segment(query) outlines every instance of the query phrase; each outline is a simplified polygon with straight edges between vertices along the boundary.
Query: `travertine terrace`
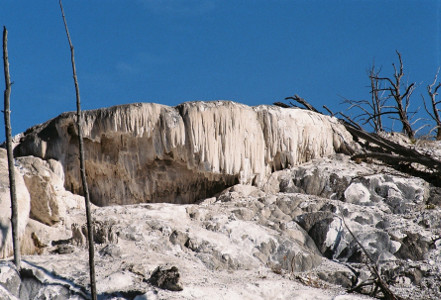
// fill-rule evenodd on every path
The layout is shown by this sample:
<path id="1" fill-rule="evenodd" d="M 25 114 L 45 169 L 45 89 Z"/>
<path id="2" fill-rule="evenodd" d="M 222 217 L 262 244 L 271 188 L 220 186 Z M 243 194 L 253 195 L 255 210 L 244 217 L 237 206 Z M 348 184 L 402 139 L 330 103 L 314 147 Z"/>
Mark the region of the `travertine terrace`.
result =
<path id="1" fill-rule="evenodd" d="M 345 143 L 351 143 L 352 138 L 336 119 L 300 109 L 285 109 L 265 105 L 252 107 L 228 101 L 199 102 L 184 103 L 175 107 L 149 103 L 130 104 L 85 112 L 84 132 L 87 172 L 92 201 L 97 205 L 128 204 L 151 202 L 192 203 L 210 196 L 236 183 L 260 185 L 271 172 L 321 157 L 332 155 L 344 148 Z M 55 118 L 28 130 L 14 151 L 16 156 L 32 155 L 45 159 L 51 158 L 60 161 L 64 168 L 66 188 L 75 193 L 81 191 L 78 168 L 77 138 L 74 113 L 65 113 Z"/>

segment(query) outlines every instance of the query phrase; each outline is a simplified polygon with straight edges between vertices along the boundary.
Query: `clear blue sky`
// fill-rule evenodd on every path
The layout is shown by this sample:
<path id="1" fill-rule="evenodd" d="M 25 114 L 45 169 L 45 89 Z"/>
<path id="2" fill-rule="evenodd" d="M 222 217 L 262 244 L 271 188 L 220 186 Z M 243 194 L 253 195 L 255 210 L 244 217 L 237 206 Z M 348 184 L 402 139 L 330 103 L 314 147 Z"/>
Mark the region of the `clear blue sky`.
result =
<path id="1" fill-rule="evenodd" d="M 324 103 L 334 110 L 341 110 L 341 97 L 360 99 L 369 97 L 367 71 L 373 62 L 382 67 L 384 75 L 392 75 L 392 62 L 396 61 L 395 49 L 401 51 L 409 81 L 416 81 L 419 87 L 415 93 L 415 102 L 419 100 L 441 63 L 441 27 L 440 22 L 441 0 L 347 0 L 343 1 L 285 0 L 111 0 L 105 1 L 65 0 L 63 4 L 76 53 L 76 59 L 83 110 L 134 102 L 155 102 L 174 106 L 184 101 L 197 100 L 233 100 L 250 105 L 269 104 L 296 93 L 320 108 Z M 31 126 L 45 121 L 65 111 L 75 110 L 75 96 L 70 63 L 70 54 L 57 1 L 2 0 L 0 7 L 0 25 L 5 25 L 10 33 L 8 43 L 11 78 L 13 82 L 11 98 L 13 135 L 22 132 Z M 3 124 L 0 131 L 0 142 L 5 138 Z M 3 69 L 0 89 L 4 90 Z"/>

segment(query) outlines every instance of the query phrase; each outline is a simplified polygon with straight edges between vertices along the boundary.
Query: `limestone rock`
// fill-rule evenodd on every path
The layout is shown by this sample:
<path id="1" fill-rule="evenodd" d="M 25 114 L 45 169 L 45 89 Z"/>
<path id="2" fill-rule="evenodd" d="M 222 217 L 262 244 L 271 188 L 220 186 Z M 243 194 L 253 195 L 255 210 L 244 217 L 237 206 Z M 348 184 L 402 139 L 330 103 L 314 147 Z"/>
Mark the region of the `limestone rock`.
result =
<path id="1" fill-rule="evenodd" d="M 0 262 L 0 293 L 1 299 L 32 299 L 77 300 L 88 299 L 87 295 L 76 287 L 65 281 L 61 278 L 56 279 L 53 275 L 42 272 L 42 270 L 24 261 L 23 260 L 21 269 L 19 273 L 15 268 L 15 266 L 7 262 Z"/>
<path id="2" fill-rule="evenodd" d="M 316 244 L 320 251 L 325 257 L 341 261 L 360 262 L 369 262 L 369 260 L 349 232 L 348 227 L 368 252 L 371 258 L 376 262 L 386 261 L 390 259 L 395 259 L 394 257 L 401 244 L 392 240 L 388 233 L 373 226 L 381 220 L 381 215 L 373 209 L 364 208 L 364 213 L 373 216 L 370 221 L 365 223 L 361 222 L 359 213 L 356 207 L 349 205 L 342 205 L 341 208 L 345 211 L 340 213 L 340 209 L 334 213 L 322 211 L 308 213 L 298 216 L 296 219 L 299 223 L 309 234 Z M 341 214 L 345 214 L 345 220 L 342 219 Z"/>
<path id="3" fill-rule="evenodd" d="M 264 188 L 268 190 L 284 192 L 299 192 L 328 198 L 324 205 L 316 203 L 305 204 L 304 213 L 296 215 L 295 220 L 305 229 L 316 244 L 321 253 L 326 257 L 343 261 L 361 262 L 368 260 L 344 224 L 344 219 L 346 224 L 369 252 L 371 257 L 376 261 L 383 261 L 400 258 L 404 259 L 421 260 L 429 250 L 430 236 L 429 231 L 421 231 L 421 227 L 417 227 L 407 221 L 403 221 L 398 225 L 396 216 L 408 214 L 417 209 L 423 208 L 425 201 L 429 198 L 430 190 L 429 186 L 423 179 L 407 177 L 395 171 L 387 170 L 365 164 L 359 164 L 350 161 L 342 155 L 338 155 L 335 159 L 321 159 L 309 162 L 289 170 L 278 171 L 272 174 Z M 420 223 L 438 226 L 435 215 L 428 213 L 421 215 Z M 340 201 L 329 201 L 335 199 Z"/>
<path id="4" fill-rule="evenodd" d="M 146 103 L 126 105 L 84 112 L 84 135 L 88 182 L 92 201 L 98 205 L 124 204 L 152 202 L 192 203 L 213 195 L 236 183 L 261 185 L 272 171 L 299 164 L 317 157 L 331 155 L 343 149 L 343 143 L 351 143 L 352 137 L 335 119 L 308 111 L 296 109 L 283 109 L 272 106 L 261 106 L 253 107 L 226 101 L 209 102 L 188 102 L 175 107 Z M 65 187 L 75 193 L 81 193 L 76 130 L 74 113 L 64 113 L 54 119 L 30 129 L 25 133 L 15 151 L 16 156 L 32 155 L 45 159 L 56 159 L 63 165 L 65 176 Z"/>
<path id="5" fill-rule="evenodd" d="M 429 185 L 424 180 L 417 178 L 407 178 L 398 174 L 394 176 L 393 174 L 373 174 L 359 179 L 355 179 L 344 192 L 346 202 L 354 203 L 362 205 L 378 205 L 385 210 L 390 210 L 397 214 L 403 214 L 410 211 L 415 207 L 421 206 L 428 197 L 429 191 Z"/>
<path id="6" fill-rule="evenodd" d="M 37 157 L 29 156 L 17 158 L 17 161 L 21 168 L 26 186 L 30 194 L 31 200 L 31 204 L 30 217 L 43 223 L 48 225 L 52 225 L 60 221 L 64 214 L 66 209 L 64 203 L 58 193 L 58 191 L 64 190 L 64 175 L 62 167 L 60 163 L 52 159 L 45 161 Z"/>
<path id="7" fill-rule="evenodd" d="M 5 262 L 4 264 L 0 265 L 0 287 L 2 287 L 15 297 L 19 297 L 20 285 L 21 282 L 20 275 L 15 266 L 12 262 Z M 0 296 L 2 296 L 2 293 L 0 289 Z M 3 299 L 7 299 L 5 296 L 4 298 L 0 298 Z M 7 295 L 6 292 L 5 295 Z"/>
<path id="8" fill-rule="evenodd" d="M 11 206 L 9 186 L 9 179 L 7 157 L 6 149 L 0 148 L 0 258 L 5 258 L 11 255 L 13 251 L 12 242 L 12 231 L 10 219 L 11 213 Z M 17 196 L 18 214 L 18 227 L 19 239 L 22 240 L 24 235 L 27 222 L 29 217 L 30 205 L 30 197 L 22 176 L 17 168 L 15 168 L 15 179 Z"/>
<path id="9" fill-rule="evenodd" d="M 7 289 L 0 285 L 0 299 L 17 300 L 19 300 L 20 299 L 16 297 L 7 290 Z"/>
<path id="10" fill-rule="evenodd" d="M 300 165 L 291 169 L 287 169 L 275 172 L 271 174 L 267 181 L 263 186 L 264 191 L 272 193 L 282 192 L 287 193 L 302 193 L 311 195 L 315 195 L 327 198 L 343 200 L 345 191 L 349 185 L 351 180 L 354 176 L 354 171 L 356 168 L 358 172 L 369 172 L 369 170 L 361 167 L 349 161 L 348 157 L 342 154 L 338 154 L 333 157 L 332 161 L 327 161 L 326 164 L 317 163 L 320 159 L 314 160 Z M 348 165 L 348 168 L 341 168 L 341 165 Z"/>
<path id="11" fill-rule="evenodd" d="M 405 232 L 405 237 L 401 240 L 402 245 L 398 252 L 397 251 L 397 256 L 404 259 L 422 260 L 433 244 L 433 240 L 429 237 L 422 235 L 417 232 Z"/>
<path id="12" fill-rule="evenodd" d="M 441 269 L 439 208 L 426 209 L 427 189 L 424 183 L 415 178 L 405 178 L 406 187 L 400 186 L 404 175 L 378 165 L 352 162 L 342 156 L 316 159 L 296 167 L 275 172 L 269 179 L 270 184 L 259 187 L 238 184 L 230 187 L 210 199 L 194 204 L 180 204 L 156 203 L 92 208 L 95 224 L 98 293 L 105 299 L 132 299 L 137 294 L 138 298 L 179 299 L 235 298 L 272 299 L 277 295 L 284 299 L 371 299 L 354 293 L 347 296 L 344 290 L 369 279 L 371 274 L 365 263 L 369 261 L 343 223 L 343 218 L 348 226 L 378 265 L 379 270 L 394 292 L 406 298 L 419 299 L 439 299 L 441 294 L 439 290 Z M 72 287 L 85 287 L 88 283 L 87 249 L 85 239 L 84 208 L 74 207 L 67 211 L 64 221 L 50 227 L 31 219 L 28 225 L 48 249 L 40 255 L 27 256 L 27 260 L 53 278 L 43 286 L 33 286 L 28 289 L 30 296 L 36 291 L 51 293 L 58 291 L 64 298 Z M 159 290 L 148 281 L 157 265 L 177 266 L 183 291 Z M 309 191 L 320 195 L 306 194 L 301 176 L 310 177 L 311 182 L 322 182 Z M 388 198 L 390 194 L 406 205 L 404 210 L 393 209 Z M 57 233 L 58 227 L 71 225 L 62 236 Z M 279 191 L 272 192 L 264 191 L 268 186 Z M 358 193 L 354 186 L 363 189 L 364 193 Z M 56 285 L 62 285 L 67 289 L 59 289 Z M 366 286 L 366 291 L 371 292 L 371 286 Z M 297 187 L 299 192 L 288 191 Z"/>

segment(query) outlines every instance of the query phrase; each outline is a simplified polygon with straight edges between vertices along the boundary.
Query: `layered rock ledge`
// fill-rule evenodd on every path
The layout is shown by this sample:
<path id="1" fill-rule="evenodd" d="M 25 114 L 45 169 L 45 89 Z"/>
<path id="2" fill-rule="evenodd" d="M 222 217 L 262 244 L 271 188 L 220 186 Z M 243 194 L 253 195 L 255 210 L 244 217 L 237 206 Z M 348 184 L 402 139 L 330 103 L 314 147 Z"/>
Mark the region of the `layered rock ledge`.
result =
<path id="1" fill-rule="evenodd" d="M 236 183 L 261 186 L 272 172 L 317 158 L 331 155 L 344 150 L 346 145 L 352 143 L 352 137 L 336 119 L 308 111 L 296 109 L 282 109 L 278 107 L 264 105 L 252 107 L 228 101 L 199 102 L 184 103 L 175 107 L 149 103 L 130 104 L 84 112 L 83 132 L 88 180 L 92 203 L 102 206 L 117 204 L 131 204 L 149 202 L 192 203 L 211 196 Z M 65 187 L 78 195 L 82 191 L 80 178 L 77 141 L 78 135 L 73 111 L 26 130 L 14 151 L 15 156 L 32 155 L 46 160 L 55 159 L 63 165 L 65 176 Z"/>

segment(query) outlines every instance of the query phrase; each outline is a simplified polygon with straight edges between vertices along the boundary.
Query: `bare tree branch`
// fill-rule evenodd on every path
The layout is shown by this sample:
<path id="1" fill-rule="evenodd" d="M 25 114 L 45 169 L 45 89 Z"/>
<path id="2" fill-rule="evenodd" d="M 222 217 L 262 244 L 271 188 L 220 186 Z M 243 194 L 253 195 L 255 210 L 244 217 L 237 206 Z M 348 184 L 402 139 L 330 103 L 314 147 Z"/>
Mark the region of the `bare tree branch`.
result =
<path id="1" fill-rule="evenodd" d="M 441 121 L 440 110 L 437 106 L 441 101 L 436 101 L 436 98 L 438 94 L 438 90 L 441 86 L 441 82 L 440 82 L 436 85 L 439 72 L 439 68 L 433 80 L 433 82 L 427 86 L 427 91 L 429 95 L 431 103 L 431 106 L 433 114 L 429 112 L 428 108 L 427 108 L 424 96 L 422 96 L 423 100 L 424 107 L 426 111 L 429 115 L 435 122 L 437 124 L 433 127 L 437 129 L 436 140 L 441 140 Z"/>
<path id="2" fill-rule="evenodd" d="M 336 115 L 325 105 L 323 105 L 323 108 L 333 117 Z"/>
<path id="3" fill-rule="evenodd" d="M 362 111 L 352 119 L 355 120 L 359 120 L 363 121 L 362 125 L 368 124 L 373 128 L 374 132 L 380 132 L 384 130 L 383 125 L 382 118 L 387 101 L 389 97 L 383 97 L 383 93 L 385 90 L 390 91 L 390 88 L 386 89 L 382 87 L 382 77 L 379 77 L 379 69 L 377 72 L 374 63 L 368 73 L 370 81 L 370 90 L 371 97 L 370 101 L 364 100 L 355 100 L 345 99 L 343 103 L 349 104 L 348 111 L 355 109 Z M 384 80 L 388 80 L 388 78 L 384 78 Z"/>
<path id="4" fill-rule="evenodd" d="M 405 92 L 402 96 L 402 98 L 408 97 L 408 93 L 410 97 L 410 95 L 411 95 L 414 89 L 414 87 L 415 83 L 413 83 L 409 86 L 408 86 Z"/>
<path id="5" fill-rule="evenodd" d="M 290 108 L 291 106 L 281 102 L 274 102 L 273 105 L 278 106 L 284 108 Z"/>
<path id="6" fill-rule="evenodd" d="M 393 77 L 380 77 L 378 72 L 374 73 L 372 68 L 370 75 L 371 81 L 371 93 L 374 95 L 379 92 L 389 92 L 388 97 L 394 100 L 396 104 L 394 108 L 403 127 L 403 131 L 409 138 L 414 139 L 415 133 L 409 120 L 411 119 L 408 112 L 411 101 L 411 96 L 415 88 L 415 83 L 406 86 L 404 93 L 401 92 L 403 85 L 402 79 L 404 75 L 404 66 L 400 52 L 396 51 L 398 57 L 399 67 L 394 63 L 392 63 L 394 71 Z M 374 116 L 381 116 L 381 112 L 377 109 L 385 109 L 381 106 L 376 106 L 371 115 Z M 370 120 L 374 120 L 375 125 L 380 125 L 381 120 L 371 116 Z M 379 82 L 384 82 L 386 86 L 381 87 L 376 84 Z"/>
<path id="7" fill-rule="evenodd" d="M 362 130 L 362 128 L 358 123 L 353 120 L 348 116 L 341 112 L 339 112 L 340 115 L 344 117 L 347 121 L 349 123 L 356 128 L 360 130 Z"/>
<path id="8" fill-rule="evenodd" d="M 391 86 L 395 87 L 395 83 L 389 78 L 385 77 L 373 77 L 377 80 L 385 80 L 389 82 Z M 378 89 L 381 90 L 392 90 L 389 88 L 385 88 L 383 89 Z"/>
<path id="9" fill-rule="evenodd" d="M 306 108 L 309 110 L 319 113 L 320 113 L 319 111 L 309 104 L 306 100 L 302 98 L 297 95 L 294 95 L 294 97 L 286 97 L 285 100 L 289 100 L 290 99 L 295 101 L 301 104 Z"/>
<path id="10" fill-rule="evenodd" d="M 368 259 L 369 259 L 370 263 L 366 262 L 366 265 L 371 272 L 374 277 L 372 280 L 369 280 L 359 285 L 354 288 L 349 290 L 350 291 L 357 290 L 363 286 L 372 284 L 376 285 L 372 296 L 376 296 L 378 288 L 380 289 L 384 296 L 384 299 L 389 300 L 402 300 L 402 298 L 391 291 L 387 283 L 383 279 L 379 271 L 373 258 L 348 226 L 342 212 L 341 217 L 344 225 L 354 240 Z"/>

